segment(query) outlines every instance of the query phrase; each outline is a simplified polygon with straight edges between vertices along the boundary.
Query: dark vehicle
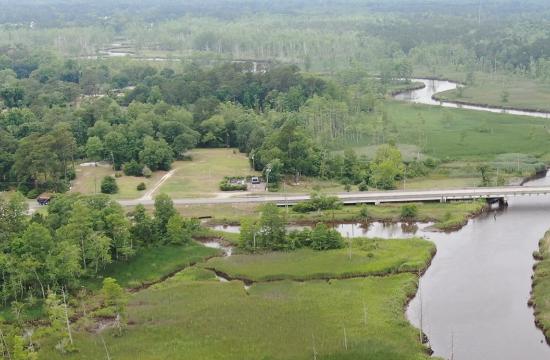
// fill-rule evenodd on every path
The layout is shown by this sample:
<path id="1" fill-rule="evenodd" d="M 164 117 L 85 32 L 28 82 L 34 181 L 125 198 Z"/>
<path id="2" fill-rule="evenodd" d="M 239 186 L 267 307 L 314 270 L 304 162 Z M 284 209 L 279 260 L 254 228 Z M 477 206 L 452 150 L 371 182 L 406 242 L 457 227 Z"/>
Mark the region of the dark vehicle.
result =
<path id="1" fill-rule="evenodd" d="M 37 202 L 41 205 L 48 205 L 50 201 L 53 197 L 53 195 L 48 193 L 44 193 L 39 196 L 38 195 Z"/>

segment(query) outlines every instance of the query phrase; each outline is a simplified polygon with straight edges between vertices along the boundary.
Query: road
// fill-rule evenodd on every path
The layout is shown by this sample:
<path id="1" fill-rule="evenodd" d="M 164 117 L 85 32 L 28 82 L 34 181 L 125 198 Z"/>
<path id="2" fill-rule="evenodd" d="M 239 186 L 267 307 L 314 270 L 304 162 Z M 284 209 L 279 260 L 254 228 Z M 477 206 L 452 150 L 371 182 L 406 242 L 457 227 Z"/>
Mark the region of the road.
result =
<path id="1" fill-rule="evenodd" d="M 360 192 L 331 194 L 338 197 L 345 204 L 370 204 L 412 202 L 427 202 L 440 201 L 445 202 L 451 200 L 466 200 L 483 198 L 488 199 L 506 198 L 516 196 L 529 196 L 550 194 L 550 186 L 538 187 L 516 186 L 506 186 L 504 187 L 497 187 L 437 190 Z M 174 205 L 205 205 L 228 204 L 251 204 L 274 203 L 281 205 L 292 205 L 302 201 L 308 200 L 311 196 L 304 194 L 290 194 L 286 196 L 279 195 L 260 195 L 236 196 L 225 198 L 197 198 L 173 199 Z M 154 204 L 154 200 L 150 199 L 138 199 L 134 200 L 118 200 L 122 206 L 150 205 Z"/>

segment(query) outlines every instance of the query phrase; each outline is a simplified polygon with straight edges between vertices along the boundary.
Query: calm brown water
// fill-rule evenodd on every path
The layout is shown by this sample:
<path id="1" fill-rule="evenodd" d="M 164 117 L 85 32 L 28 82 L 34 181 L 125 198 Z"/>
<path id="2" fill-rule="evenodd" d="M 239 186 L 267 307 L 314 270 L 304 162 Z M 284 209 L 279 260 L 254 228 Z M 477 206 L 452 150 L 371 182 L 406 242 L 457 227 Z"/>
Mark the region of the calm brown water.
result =
<path id="1" fill-rule="evenodd" d="M 511 359 L 550 360 L 550 348 L 544 340 L 542 332 L 535 327 L 533 311 L 527 304 L 530 295 L 533 260 L 532 254 L 537 248 L 539 240 L 550 227 L 550 196 L 520 197 L 510 200 L 510 207 L 503 211 L 490 213 L 473 220 L 461 230 L 452 234 L 430 233 L 424 236 L 436 244 L 437 253 L 430 267 L 421 280 L 419 291 L 407 310 L 407 316 L 414 325 L 419 327 L 422 307 L 422 327 L 429 339 L 434 355 L 449 359 L 453 351 L 455 360 L 502 360 Z M 529 182 L 529 185 L 550 185 L 550 177 Z M 455 344 L 451 348 L 451 337 Z"/>

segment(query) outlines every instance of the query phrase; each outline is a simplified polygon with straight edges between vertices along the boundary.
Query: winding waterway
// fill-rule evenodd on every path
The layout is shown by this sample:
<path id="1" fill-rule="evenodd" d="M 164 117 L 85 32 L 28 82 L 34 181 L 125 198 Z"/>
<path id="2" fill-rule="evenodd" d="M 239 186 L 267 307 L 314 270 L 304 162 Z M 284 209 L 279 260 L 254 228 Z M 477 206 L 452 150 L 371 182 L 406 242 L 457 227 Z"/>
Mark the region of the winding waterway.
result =
<path id="1" fill-rule="evenodd" d="M 442 233 L 429 233 L 426 237 L 437 245 L 437 253 L 431 265 L 421 280 L 419 290 L 407 311 L 408 318 L 416 326 L 421 327 L 428 337 L 435 356 L 447 358 L 475 360 L 500 360 L 513 359 L 550 360 L 550 347 L 545 343 L 543 333 L 535 327 L 533 311 L 527 304 L 530 296 L 533 259 L 532 254 L 537 248 L 539 240 L 550 227 L 550 196 L 522 197 L 509 199 L 509 207 L 502 211 L 488 213 L 472 220 L 460 231 L 448 234 Z M 529 185 L 550 185 L 550 177 L 529 182 Z"/>
<path id="2" fill-rule="evenodd" d="M 407 315 L 410 321 L 427 335 L 435 356 L 457 359 L 478 360 L 500 360 L 515 359 L 550 360 L 550 347 L 546 343 L 542 332 L 535 326 L 533 310 L 527 305 L 530 296 L 533 259 L 532 254 L 537 248 L 539 240 L 550 227 L 550 196 L 535 197 L 520 197 L 509 200 L 509 207 L 502 211 L 489 213 L 471 220 L 462 230 L 450 234 L 440 233 L 429 233 L 424 236 L 436 244 L 438 252 L 431 265 L 421 280 L 418 293 L 407 309 Z M 458 84 L 447 81 L 414 79 L 425 84 L 425 88 L 395 95 L 395 99 L 422 104 L 548 118 L 550 114 L 455 104 L 450 102 L 440 102 L 433 99 L 433 94 L 457 88 Z M 525 186 L 550 185 L 550 176 L 530 182 Z"/>
<path id="3" fill-rule="evenodd" d="M 423 83 L 425 87 L 416 90 L 403 92 L 394 96 L 395 99 L 405 101 L 421 104 L 442 106 L 449 108 L 456 108 L 497 113 L 501 113 L 526 116 L 546 118 L 550 118 L 550 113 L 531 111 L 526 111 L 500 108 L 461 104 L 450 102 L 434 100 L 433 96 L 438 93 L 456 89 L 459 85 L 458 83 L 444 80 L 418 79 L 412 79 L 413 82 Z"/>

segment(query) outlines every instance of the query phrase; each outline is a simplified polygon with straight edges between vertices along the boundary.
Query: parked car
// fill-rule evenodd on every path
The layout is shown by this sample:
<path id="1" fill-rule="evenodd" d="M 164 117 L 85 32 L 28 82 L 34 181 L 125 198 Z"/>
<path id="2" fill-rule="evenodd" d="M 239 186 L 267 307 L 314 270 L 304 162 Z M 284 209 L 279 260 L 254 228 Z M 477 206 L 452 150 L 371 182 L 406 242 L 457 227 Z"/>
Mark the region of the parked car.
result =
<path id="1" fill-rule="evenodd" d="M 53 197 L 53 195 L 49 193 L 44 193 L 37 197 L 37 200 L 38 204 L 43 205 L 48 205 L 50 201 Z"/>
<path id="2" fill-rule="evenodd" d="M 251 183 L 254 184 L 260 184 L 261 182 L 259 178 L 260 177 L 255 177 L 257 176 L 251 178 Z"/>

